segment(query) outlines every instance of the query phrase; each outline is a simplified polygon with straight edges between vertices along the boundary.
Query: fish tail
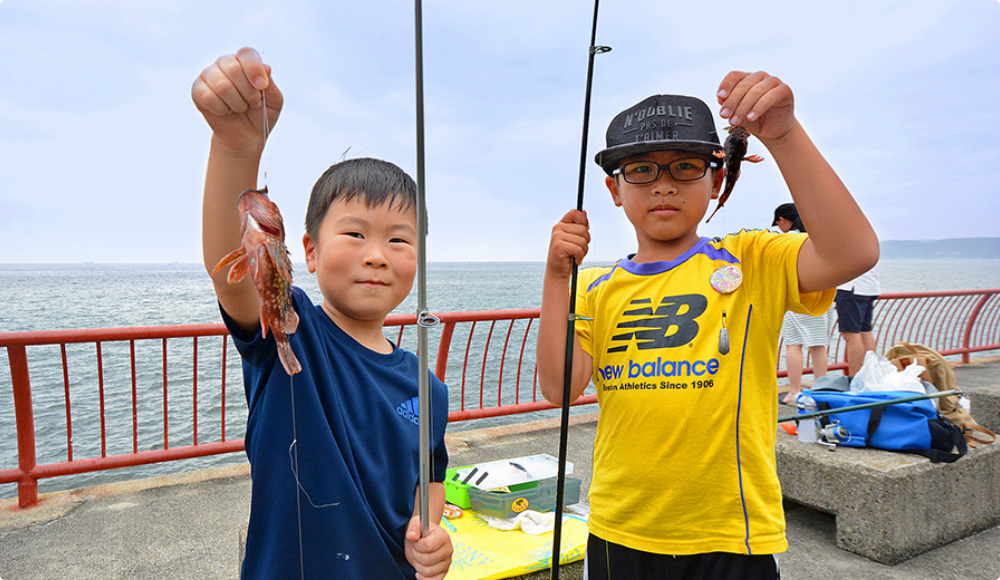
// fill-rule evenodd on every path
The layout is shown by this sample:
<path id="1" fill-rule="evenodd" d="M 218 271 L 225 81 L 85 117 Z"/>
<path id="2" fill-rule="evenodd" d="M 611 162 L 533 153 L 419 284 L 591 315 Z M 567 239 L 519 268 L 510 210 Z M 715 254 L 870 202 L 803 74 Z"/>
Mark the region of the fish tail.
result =
<path id="1" fill-rule="evenodd" d="M 301 364 L 298 361 L 290 344 L 287 339 L 277 341 L 278 351 L 279 358 L 286 372 L 290 375 L 296 374 L 302 370 Z"/>
<path id="2" fill-rule="evenodd" d="M 718 205 L 706 221 L 707 224 L 714 216 L 724 205 L 731 193 L 735 184 L 735 177 L 733 181 L 728 181 L 727 177 L 727 182 L 723 194 L 719 198 Z"/>
<path id="3" fill-rule="evenodd" d="M 284 316 L 283 324 L 286 334 L 292 334 L 296 332 L 299 322 L 299 318 L 296 311 L 290 306 Z"/>

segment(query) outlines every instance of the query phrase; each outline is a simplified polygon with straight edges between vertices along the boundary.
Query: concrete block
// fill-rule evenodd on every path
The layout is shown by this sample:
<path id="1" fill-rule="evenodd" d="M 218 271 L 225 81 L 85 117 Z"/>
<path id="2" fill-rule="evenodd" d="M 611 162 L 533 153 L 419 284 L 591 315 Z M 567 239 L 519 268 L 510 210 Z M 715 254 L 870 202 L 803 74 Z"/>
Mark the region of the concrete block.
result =
<path id="1" fill-rule="evenodd" d="M 972 416 L 979 424 L 1000 435 L 1000 384 L 996 385 L 984 386 L 965 389 L 965 394 L 970 400 Z"/>
<path id="2" fill-rule="evenodd" d="M 778 471 L 784 498 L 836 515 L 838 547 L 884 564 L 894 565 L 921 553 L 987 529 L 1000 523 L 1000 443 L 971 449 L 966 456 L 951 464 L 935 464 L 920 456 L 872 449 L 839 448 L 833 453 L 819 445 L 805 444 L 779 430 L 777 446 Z M 985 425 L 999 420 L 984 412 L 985 405 L 975 417 Z"/>

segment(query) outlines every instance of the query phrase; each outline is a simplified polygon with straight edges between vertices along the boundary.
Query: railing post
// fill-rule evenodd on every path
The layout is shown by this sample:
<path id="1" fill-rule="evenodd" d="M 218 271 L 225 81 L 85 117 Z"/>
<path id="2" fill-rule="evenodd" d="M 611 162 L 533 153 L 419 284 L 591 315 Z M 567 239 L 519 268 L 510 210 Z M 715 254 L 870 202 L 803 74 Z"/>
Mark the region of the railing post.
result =
<path id="1" fill-rule="evenodd" d="M 456 324 L 455 322 L 445 322 L 443 330 L 441 335 L 439 344 L 435 374 L 440 381 L 444 382 L 447 369 L 448 358 L 451 342 Z"/>
<path id="2" fill-rule="evenodd" d="M 974 326 L 979 313 L 988 301 L 993 295 L 993 293 L 985 293 L 976 304 L 970 313 L 969 317 L 964 330 L 962 348 L 963 348 L 962 359 L 963 363 L 970 363 L 970 343 L 972 330 Z"/>
<path id="3" fill-rule="evenodd" d="M 18 451 L 18 467 L 21 473 L 18 483 L 19 508 L 24 508 L 38 503 L 37 487 L 37 480 L 32 475 L 36 465 L 36 452 L 31 389 L 25 345 L 8 345 L 7 351 L 12 381 Z"/>

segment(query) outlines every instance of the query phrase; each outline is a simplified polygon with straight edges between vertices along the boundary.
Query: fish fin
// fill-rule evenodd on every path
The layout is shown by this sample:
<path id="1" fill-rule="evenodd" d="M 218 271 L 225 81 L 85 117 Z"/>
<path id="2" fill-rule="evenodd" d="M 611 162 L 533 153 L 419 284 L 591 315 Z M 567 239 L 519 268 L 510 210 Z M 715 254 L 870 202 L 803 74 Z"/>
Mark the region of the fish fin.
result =
<path id="1" fill-rule="evenodd" d="M 269 243 L 265 246 L 277 271 L 288 284 L 292 284 L 292 265 L 289 258 L 287 250 L 281 241 L 274 240 L 275 243 Z"/>
<path id="2" fill-rule="evenodd" d="M 217 272 L 227 265 L 237 261 L 245 255 L 245 250 L 241 247 L 222 258 L 213 269 L 210 275 L 214 276 Z M 231 278 L 229 281 L 232 282 Z"/>
<path id="3" fill-rule="evenodd" d="M 747 161 L 753 163 L 758 163 L 764 161 L 763 157 L 759 155 L 751 155 L 743 158 L 744 161 Z"/>
<path id="4" fill-rule="evenodd" d="M 252 263 L 249 255 L 243 255 L 234 263 L 230 269 L 227 279 L 228 283 L 235 283 L 241 281 L 247 274 Z"/>
<path id="5" fill-rule="evenodd" d="M 297 359 L 287 339 L 277 341 L 278 351 L 279 358 L 286 372 L 290 375 L 296 374 L 302 370 L 301 365 Z"/>

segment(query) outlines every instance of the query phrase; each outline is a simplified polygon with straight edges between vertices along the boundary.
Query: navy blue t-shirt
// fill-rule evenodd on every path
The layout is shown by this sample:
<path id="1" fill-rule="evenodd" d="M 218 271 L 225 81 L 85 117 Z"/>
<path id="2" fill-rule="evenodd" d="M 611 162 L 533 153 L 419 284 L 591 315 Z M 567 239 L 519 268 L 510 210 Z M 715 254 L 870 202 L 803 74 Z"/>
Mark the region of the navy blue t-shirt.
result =
<path id="1" fill-rule="evenodd" d="M 391 354 L 382 355 L 363 346 L 341 330 L 300 288 L 293 288 L 293 302 L 301 322 L 289 341 L 304 370 L 290 379 L 278 359 L 272 333 L 263 339 L 259 329 L 252 335 L 238 328 L 223 310 L 223 318 L 243 359 L 244 380 L 249 409 L 245 448 L 251 465 L 252 488 L 251 511 L 242 579 L 300 579 L 298 514 L 293 457 L 293 418 L 297 440 L 302 551 L 306 578 L 413 578 L 415 573 L 404 557 L 404 532 L 414 510 L 415 491 L 419 481 L 418 360 L 413 354 L 396 347 Z M 431 373 L 432 426 L 431 430 L 432 482 L 443 482 L 448 460 L 444 439 L 448 408 L 447 387 Z M 294 393 L 295 413 L 290 412 Z"/>

